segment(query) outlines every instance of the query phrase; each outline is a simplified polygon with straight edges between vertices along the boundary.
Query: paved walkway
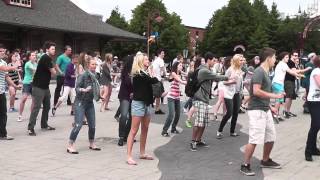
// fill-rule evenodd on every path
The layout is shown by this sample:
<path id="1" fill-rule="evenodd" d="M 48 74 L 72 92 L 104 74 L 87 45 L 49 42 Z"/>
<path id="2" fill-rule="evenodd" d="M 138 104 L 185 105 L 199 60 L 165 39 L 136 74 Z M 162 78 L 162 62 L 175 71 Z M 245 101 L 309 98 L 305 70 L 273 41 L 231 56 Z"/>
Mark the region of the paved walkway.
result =
<path id="1" fill-rule="evenodd" d="M 247 115 L 240 115 L 238 129 L 241 136 L 236 138 L 227 137 L 229 125 L 225 127 L 226 137 L 221 140 L 215 138 L 216 130 L 219 122 L 212 122 L 205 134 L 205 140 L 210 144 L 210 148 L 203 148 L 196 152 L 189 152 L 189 143 L 192 130 L 184 128 L 183 123 L 185 116 L 181 117 L 180 125 L 183 129 L 182 134 L 167 138 L 160 136 L 161 129 L 166 116 L 154 116 L 150 125 L 147 148 L 148 153 L 155 155 L 155 161 L 144 161 L 138 160 L 138 166 L 126 166 L 126 146 L 117 147 L 118 123 L 112 118 L 119 103 L 114 95 L 114 102 L 110 103 L 112 111 L 102 112 L 96 111 L 97 121 L 97 145 L 102 148 L 102 152 L 93 152 L 88 149 L 87 134 L 87 129 L 85 125 L 80 133 L 76 144 L 80 155 L 71 155 L 65 152 L 73 118 L 69 113 L 69 106 L 63 105 L 57 112 L 55 117 L 50 117 L 49 124 L 57 128 L 57 130 L 48 132 L 40 130 L 39 121 L 36 127 L 37 137 L 31 137 L 27 135 L 27 121 L 16 122 L 19 113 L 8 113 L 8 133 L 15 137 L 15 141 L 0 141 L 1 152 L 0 157 L 0 179 L 116 179 L 170 179 L 221 179 L 225 180 L 234 179 L 302 179 L 315 180 L 320 179 L 320 158 L 316 157 L 314 163 L 304 161 L 304 153 L 305 142 L 310 120 L 309 116 L 301 114 L 301 100 L 294 102 L 293 112 L 298 113 L 298 118 L 293 118 L 277 125 L 278 139 L 271 157 L 283 165 L 283 170 L 261 170 L 258 166 L 262 150 L 259 146 L 255 153 L 252 165 L 258 176 L 253 177 L 245 177 L 240 174 L 239 167 L 243 157 L 242 150 L 248 139 Z M 28 119 L 30 102 L 29 100 L 23 118 Z M 134 153 L 137 158 L 139 151 L 139 145 L 135 144 Z M 51 91 L 53 95 L 53 85 Z M 19 99 L 16 105 L 18 107 Z"/>

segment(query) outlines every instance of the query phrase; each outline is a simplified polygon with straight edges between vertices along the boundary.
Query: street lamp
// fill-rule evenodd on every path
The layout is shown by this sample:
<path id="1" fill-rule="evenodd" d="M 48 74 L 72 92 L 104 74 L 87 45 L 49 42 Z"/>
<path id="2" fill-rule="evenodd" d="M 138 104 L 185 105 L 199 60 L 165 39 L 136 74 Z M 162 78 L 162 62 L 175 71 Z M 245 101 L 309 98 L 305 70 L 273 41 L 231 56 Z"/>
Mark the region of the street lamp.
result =
<path id="1" fill-rule="evenodd" d="M 150 43 L 152 43 L 153 39 L 153 38 L 157 38 L 154 36 L 150 37 L 151 27 L 151 20 L 154 20 L 159 23 L 163 20 L 163 17 L 161 17 L 159 12 L 158 11 L 156 12 L 152 12 L 154 13 L 149 12 L 148 14 L 147 21 L 147 54 L 149 58 L 150 48 Z"/>

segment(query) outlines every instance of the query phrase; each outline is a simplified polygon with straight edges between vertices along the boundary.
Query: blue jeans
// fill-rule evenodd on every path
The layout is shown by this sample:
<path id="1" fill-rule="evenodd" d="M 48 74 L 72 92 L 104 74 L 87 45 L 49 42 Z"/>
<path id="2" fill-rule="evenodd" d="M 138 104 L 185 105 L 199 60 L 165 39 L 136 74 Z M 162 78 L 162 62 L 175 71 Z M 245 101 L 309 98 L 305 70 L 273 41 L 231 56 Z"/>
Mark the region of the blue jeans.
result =
<path id="1" fill-rule="evenodd" d="M 120 108 L 119 106 L 120 113 L 119 128 L 119 137 L 122 138 L 127 139 L 129 133 L 131 128 L 131 102 L 127 100 L 120 100 Z"/>
<path id="2" fill-rule="evenodd" d="M 70 143 L 74 143 L 81 128 L 83 124 L 84 117 L 88 118 L 87 119 L 89 129 L 88 133 L 89 141 L 92 142 L 94 141 L 95 135 L 95 110 L 94 106 L 93 101 L 77 101 L 74 103 L 75 113 L 75 123 L 74 127 L 71 132 L 70 137 Z"/>
<path id="3" fill-rule="evenodd" d="M 179 98 L 178 100 L 170 98 L 168 98 L 168 110 L 169 112 L 165 123 L 163 129 L 164 132 L 167 132 L 172 122 L 171 132 L 172 131 L 176 130 L 176 127 L 178 123 L 180 116 L 180 102 Z M 173 117 L 174 119 L 173 123 L 172 124 Z"/>

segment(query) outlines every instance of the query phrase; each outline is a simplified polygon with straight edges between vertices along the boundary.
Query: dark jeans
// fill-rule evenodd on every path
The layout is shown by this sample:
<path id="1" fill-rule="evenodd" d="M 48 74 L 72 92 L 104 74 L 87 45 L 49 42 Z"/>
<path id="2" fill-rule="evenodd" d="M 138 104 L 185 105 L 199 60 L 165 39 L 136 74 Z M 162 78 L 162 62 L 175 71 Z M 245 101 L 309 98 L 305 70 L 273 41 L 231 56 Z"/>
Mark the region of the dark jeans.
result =
<path id="1" fill-rule="evenodd" d="M 121 101 L 120 99 L 120 104 L 117 110 L 115 115 L 113 116 L 116 117 L 118 117 L 116 118 L 120 117 L 121 113 L 120 107 L 121 105 Z"/>
<path id="2" fill-rule="evenodd" d="M 119 106 L 120 112 L 119 129 L 119 137 L 122 138 L 127 139 L 129 133 L 131 128 L 131 102 L 127 100 L 120 100 L 120 108 Z"/>
<path id="3" fill-rule="evenodd" d="M 237 93 L 233 96 L 233 99 L 228 99 L 224 98 L 224 100 L 226 107 L 227 111 L 225 116 L 223 118 L 220 124 L 219 129 L 218 131 L 221 132 L 223 131 L 223 129 L 227 122 L 230 118 L 232 116 L 230 129 L 230 133 L 234 133 L 237 121 L 239 111 L 241 102 L 240 99 L 240 95 L 241 94 Z"/>
<path id="4" fill-rule="evenodd" d="M 76 141 L 77 136 L 82 128 L 84 117 L 86 117 L 88 124 L 89 129 L 88 132 L 88 137 L 90 142 L 93 142 L 95 137 L 95 110 L 94 106 L 93 101 L 77 101 L 74 103 L 75 111 L 75 124 L 71 132 L 69 139 L 70 139 L 70 143 L 72 143 Z"/>
<path id="5" fill-rule="evenodd" d="M 57 75 L 56 80 L 57 85 L 54 93 L 54 105 L 56 105 L 60 96 L 61 90 L 63 86 L 64 82 L 64 78 L 65 80 L 64 76 L 58 76 Z"/>
<path id="6" fill-rule="evenodd" d="M 189 98 L 186 102 L 184 106 L 184 108 L 189 110 L 192 106 L 192 103 L 193 101 L 191 97 L 189 97 Z"/>
<path id="7" fill-rule="evenodd" d="M 307 140 L 306 145 L 306 150 L 305 148 L 306 153 L 310 153 L 314 152 L 317 148 L 316 143 L 317 139 L 317 135 L 320 128 L 320 110 L 319 112 L 320 106 L 320 102 L 308 102 L 311 118 L 311 126 L 309 131 Z"/>
<path id="8" fill-rule="evenodd" d="M 176 127 L 178 123 L 180 116 L 180 100 L 176 100 L 171 98 L 168 98 L 168 110 L 169 112 L 164 125 L 163 130 L 164 132 L 168 132 L 167 131 L 172 123 L 171 131 L 176 130 Z M 173 124 L 172 121 L 172 119 L 173 120 Z M 173 119 L 174 118 L 174 121 Z"/>
<path id="9" fill-rule="evenodd" d="M 7 106 L 6 97 L 5 93 L 1 94 L 0 95 L 0 137 L 6 137 L 7 135 L 6 127 L 7 121 Z"/>
<path id="10" fill-rule="evenodd" d="M 48 127 L 48 116 L 50 108 L 50 101 L 51 97 L 50 90 L 48 89 L 42 89 L 37 87 L 33 87 L 32 90 L 32 97 L 34 101 L 34 106 L 30 115 L 28 127 L 29 130 L 33 130 L 35 125 L 36 125 L 36 120 L 41 107 L 41 104 L 43 104 L 42 114 L 41 119 L 41 128 L 45 128 Z"/>

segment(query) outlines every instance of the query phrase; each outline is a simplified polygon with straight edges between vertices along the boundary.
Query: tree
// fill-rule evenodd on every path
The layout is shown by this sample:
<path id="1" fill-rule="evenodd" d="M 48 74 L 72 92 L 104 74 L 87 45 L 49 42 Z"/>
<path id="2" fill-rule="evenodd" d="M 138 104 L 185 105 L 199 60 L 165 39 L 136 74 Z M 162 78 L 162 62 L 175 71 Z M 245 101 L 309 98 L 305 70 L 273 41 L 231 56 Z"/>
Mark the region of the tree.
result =
<path id="1" fill-rule="evenodd" d="M 276 3 L 273 2 L 270 13 L 270 18 L 268 26 L 268 34 L 270 39 L 269 43 L 270 47 L 276 49 L 278 47 L 279 41 L 279 34 L 278 32 L 281 21 L 280 18 L 280 14 L 277 8 L 277 7 Z"/>
<path id="2" fill-rule="evenodd" d="M 157 48 L 163 48 L 166 52 L 166 61 L 170 61 L 175 57 L 177 53 L 182 51 L 187 45 L 188 40 L 187 37 L 187 31 L 181 23 L 180 17 L 176 13 L 169 14 L 165 6 L 161 0 L 146 0 L 139 5 L 132 11 L 133 13 L 132 15 L 133 17 L 130 23 L 130 31 L 140 34 L 147 34 L 147 25 L 149 20 L 151 29 L 150 27 L 151 32 L 158 32 L 160 36 L 156 39 L 156 43 L 150 45 L 150 54 L 154 54 Z M 146 44 L 136 47 L 143 51 L 144 49 L 146 52 Z M 157 22 L 155 19 L 159 15 L 164 19 L 160 22 Z"/>
<path id="3" fill-rule="evenodd" d="M 224 56 L 233 54 L 233 50 L 234 46 L 241 44 L 247 47 L 249 38 L 251 34 L 255 31 L 255 27 L 253 22 L 252 22 L 254 14 L 252 7 L 249 0 L 230 0 L 227 6 L 220 11 L 216 11 L 219 13 L 218 16 L 212 16 L 216 20 L 212 19 L 208 22 L 211 22 L 212 20 L 213 26 L 208 28 L 210 33 L 207 36 L 207 49 L 210 49 L 219 55 Z"/>
<path id="4" fill-rule="evenodd" d="M 132 45 L 131 46 L 132 43 L 120 41 L 109 41 L 105 46 L 105 51 L 108 52 L 109 52 L 120 57 L 123 57 L 129 54 L 135 53 L 134 52 L 131 47 Z M 119 8 L 117 7 L 114 8 L 116 9 L 113 9 L 110 16 L 105 22 L 111 25 L 124 30 L 128 30 L 129 26 L 128 22 L 126 21 L 124 16 L 119 12 Z"/>
<path id="5" fill-rule="evenodd" d="M 113 9 L 110 16 L 106 21 L 106 23 L 110 24 L 114 26 L 124 30 L 128 30 L 129 25 L 127 21 L 126 21 L 124 16 L 119 12 L 119 8 L 117 7 L 114 8 L 116 9 Z"/>

